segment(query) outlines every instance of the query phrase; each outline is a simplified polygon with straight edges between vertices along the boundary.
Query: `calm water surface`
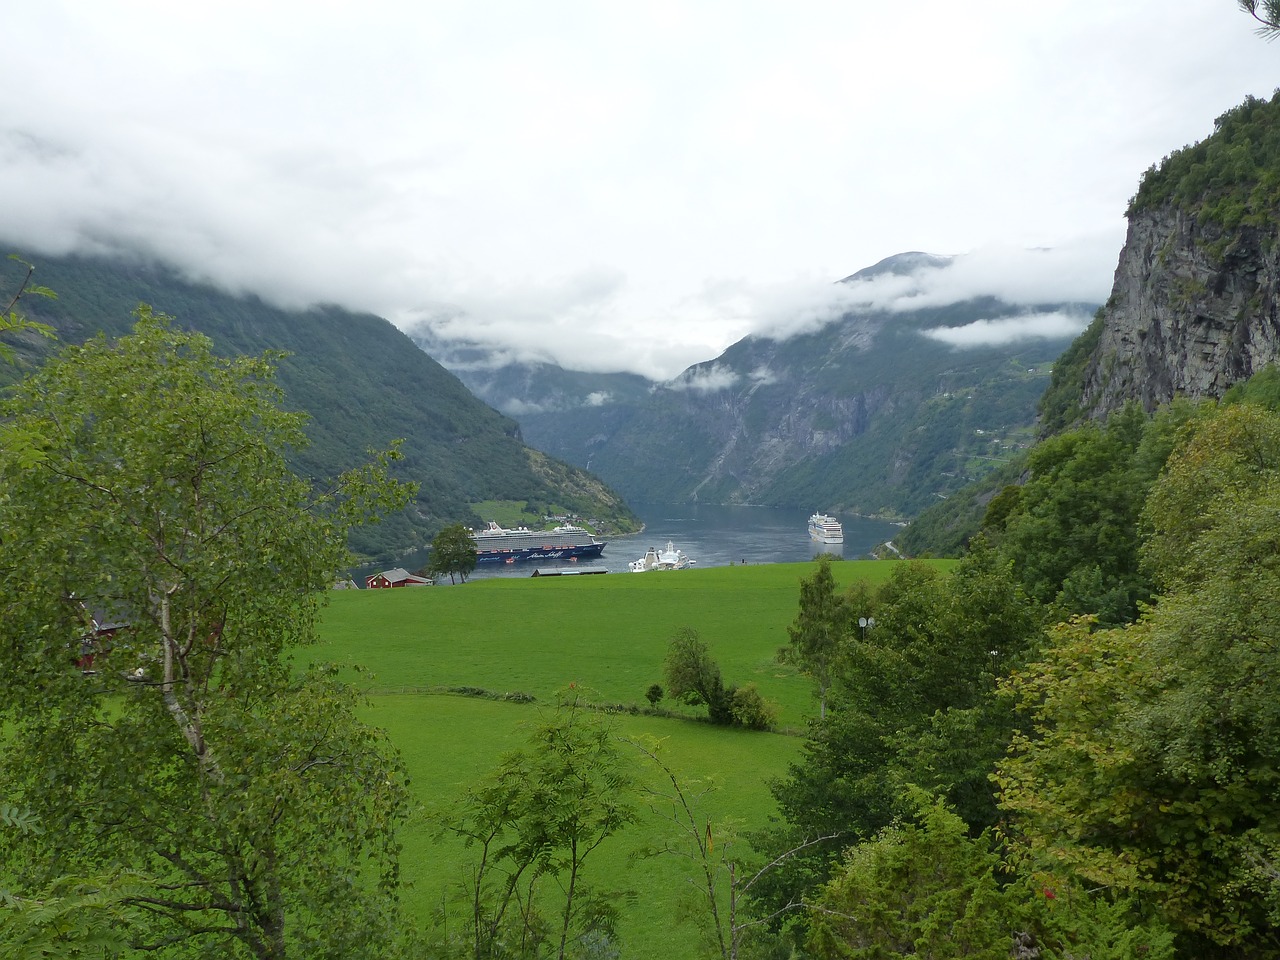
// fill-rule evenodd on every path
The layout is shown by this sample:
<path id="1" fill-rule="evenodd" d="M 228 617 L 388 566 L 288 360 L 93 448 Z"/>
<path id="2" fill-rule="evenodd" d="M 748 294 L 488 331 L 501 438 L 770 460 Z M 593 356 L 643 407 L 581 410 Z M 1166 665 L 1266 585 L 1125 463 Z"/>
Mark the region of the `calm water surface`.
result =
<path id="1" fill-rule="evenodd" d="M 765 563 L 806 562 L 822 551 L 849 559 L 866 558 L 872 548 L 894 537 L 901 527 L 888 522 L 834 513 L 844 526 L 844 545 L 818 544 L 809 538 L 807 526 L 811 510 L 740 506 L 632 504 L 633 508 L 645 524 L 644 533 L 610 539 L 600 559 L 571 562 L 542 562 L 478 567 L 472 578 L 499 576 L 530 576 L 535 568 L 541 571 L 596 569 L 627 573 L 629 563 L 643 556 L 650 545 L 662 550 L 668 541 L 696 561 L 696 567 Z"/>

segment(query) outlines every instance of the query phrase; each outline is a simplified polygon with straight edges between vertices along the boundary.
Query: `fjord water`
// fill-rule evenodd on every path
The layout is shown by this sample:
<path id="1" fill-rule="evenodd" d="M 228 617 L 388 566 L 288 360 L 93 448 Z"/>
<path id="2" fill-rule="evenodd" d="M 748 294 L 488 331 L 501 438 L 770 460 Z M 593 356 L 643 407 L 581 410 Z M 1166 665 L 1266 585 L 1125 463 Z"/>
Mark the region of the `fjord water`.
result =
<path id="1" fill-rule="evenodd" d="M 843 524 L 845 544 L 820 544 L 809 539 L 808 518 L 813 511 L 748 506 L 635 504 L 631 505 L 646 525 L 642 534 L 610 538 L 601 558 L 591 560 L 485 565 L 477 568 L 473 577 L 506 576 L 530 576 L 535 568 L 542 572 L 568 572 L 574 570 L 601 570 L 626 573 L 630 562 L 640 558 L 650 546 L 663 550 L 669 541 L 696 562 L 696 567 L 809 561 L 821 551 L 848 559 L 866 558 L 874 547 L 892 539 L 901 528 L 893 523 L 837 513 L 833 515 Z"/>

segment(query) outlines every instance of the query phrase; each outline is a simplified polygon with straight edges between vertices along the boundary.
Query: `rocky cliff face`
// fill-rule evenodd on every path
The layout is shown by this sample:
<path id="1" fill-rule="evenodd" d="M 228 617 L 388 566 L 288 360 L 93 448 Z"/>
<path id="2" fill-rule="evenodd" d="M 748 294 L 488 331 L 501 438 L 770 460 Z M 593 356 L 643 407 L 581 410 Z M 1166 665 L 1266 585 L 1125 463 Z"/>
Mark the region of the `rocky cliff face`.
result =
<path id="1" fill-rule="evenodd" d="M 1132 399 L 1150 410 L 1180 394 L 1191 398 L 1220 397 L 1230 386 L 1280 358 L 1280 325 L 1277 296 L 1280 291 L 1280 247 L 1275 233 L 1246 227 L 1227 230 L 1215 222 L 1198 222 L 1197 213 L 1168 204 L 1133 214 L 1116 272 L 1112 295 L 1105 306 L 1102 336 L 1086 370 L 1081 408 L 1092 417 L 1103 417 Z"/>

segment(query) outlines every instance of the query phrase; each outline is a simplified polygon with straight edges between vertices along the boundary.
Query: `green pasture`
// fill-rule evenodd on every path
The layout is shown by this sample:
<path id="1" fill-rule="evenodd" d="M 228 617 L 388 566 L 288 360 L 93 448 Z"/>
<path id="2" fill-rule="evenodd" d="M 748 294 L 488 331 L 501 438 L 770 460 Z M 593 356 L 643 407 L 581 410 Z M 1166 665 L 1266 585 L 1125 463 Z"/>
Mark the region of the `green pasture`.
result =
<path id="1" fill-rule="evenodd" d="M 376 697 L 367 718 L 386 729 L 401 750 L 410 772 L 418 810 L 405 833 L 402 863 L 407 908 L 424 919 L 457 896 L 472 860 L 459 842 L 435 839 L 435 812 L 492 769 L 503 751 L 522 745 L 524 724 L 536 722 L 543 707 L 452 696 L 391 695 Z M 775 808 L 766 781 L 781 774 L 800 748 L 799 738 L 713 727 L 708 724 L 625 715 L 608 718 L 619 738 L 662 738 L 661 755 L 691 790 L 704 778 L 715 780 L 715 789 L 698 804 L 701 822 L 713 824 L 716 837 L 726 841 L 733 821 L 751 829 L 766 828 Z M 638 821 L 603 844 L 586 864 L 589 883 L 625 893 L 619 936 L 623 958 L 694 958 L 700 956 L 697 926 L 674 921 L 690 906 L 692 862 L 676 855 L 638 856 L 648 847 L 681 837 L 674 827 L 644 805 Z M 636 776 L 656 786 L 662 785 L 657 769 L 636 749 Z"/>
<path id="2" fill-rule="evenodd" d="M 474 687 L 497 693 L 524 693 L 543 701 L 573 682 L 602 703 L 648 706 L 643 696 L 650 684 L 662 682 L 662 664 L 670 637 L 681 627 L 696 628 L 720 666 L 726 685 L 756 682 L 764 696 L 779 703 L 781 727 L 799 729 L 814 707 L 811 685 L 796 669 L 776 664 L 776 653 L 787 641 L 787 627 L 796 617 L 800 581 L 814 573 L 813 562 L 709 568 L 668 573 L 481 579 L 458 585 L 371 591 L 335 591 L 324 615 L 320 644 L 303 652 L 304 658 L 362 665 L 371 675 L 358 681 L 372 692 L 432 692 L 454 687 Z M 860 579 L 881 582 L 899 561 L 876 560 L 833 563 L 838 586 Z M 692 715 L 701 712 L 664 701 L 663 706 Z"/>
<path id="3" fill-rule="evenodd" d="M 800 581 L 813 573 L 814 563 L 709 568 L 665 574 L 483 579 L 463 585 L 333 593 L 321 625 L 319 644 L 304 651 L 305 659 L 363 666 L 365 672 L 349 676 L 371 696 L 367 719 L 388 731 L 407 763 L 418 808 L 404 836 L 409 908 L 424 919 L 441 906 L 462 876 L 469 856 L 458 844 L 434 839 L 434 814 L 493 768 L 502 752 L 523 743 L 523 727 L 553 708 L 556 693 L 570 685 L 604 707 L 620 738 L 660 740 L 664 759 L 690 785 L 709 778 L 719 786 L 700 806 L 699 816 L 720 831 L 735 821 L 748 830 L 767 829 L 776 808 L 767 786 L 800 754 L 804 721 L 817 709 L 808 678 L 774 660 L 797 610 Z M 635 859 L 634 853 L 669 839 L 674 829 L 647 809 L 640 821 L 601 847 L 588 867 L 589 877 L 602 886 L 633 891 L 619 932 L 623 958 L 692 958 L 700 955 L 696 927 L 675 922 L 690 897 L 691 862 L 675 856 Z M 662 662 L 671 633 L 686 625 L 699 631 L 729 684 L 753 682 L 780 707 L 781 732 L 767 733 L 715 727 L 695 719 L 705 711 L 664 701 L 651 713 L 644 695 L 650 683 L 662 683 Z M 899 561 L 855 561 L 832 565 L 839 586 L 861 579 L 880 582 Z M 452 695 L 450 688 L 472 688 L 499 695 L 517 693 L 535 698 L 525 703 Z M 658 774 L 636 749 L 637 774 L 650 779 Z"/>

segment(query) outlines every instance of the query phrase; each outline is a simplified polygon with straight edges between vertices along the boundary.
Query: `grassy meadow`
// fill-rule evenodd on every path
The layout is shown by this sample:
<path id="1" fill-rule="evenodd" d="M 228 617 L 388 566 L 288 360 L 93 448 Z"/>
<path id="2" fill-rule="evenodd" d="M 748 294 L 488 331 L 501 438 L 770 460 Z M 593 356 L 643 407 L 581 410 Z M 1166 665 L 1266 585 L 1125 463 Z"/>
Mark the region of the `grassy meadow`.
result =
<path id="1" fill-rule="evenodd" d="M 451 895 L 468 857 L 459 844 L 434 840 L 433 813 L 491 770 L 502 753 L 523 743 L 525 725 L 552 708 L 556 692 L 572 684 L 592 701 L 615 708 L 609 715 L 620 738 L 660 740 L 665 761 L 686 781 L 713 779 L 718 788 L 706 797 L 699 814 L 722 830 L 732 820 L 749 829 L 765 828 L 776 809 L 767 787 L 800 752 L 805 719 L 817 709 L 808 679 L 774 660 L 797 610 L 800 581 L 816 569 L 813 563 L 739 566 L 633 576 L 627 574 L 480 580 L 457 586 L 334 592 L 321 624 L 321 643 L 304 651 L 305 659 L 363 666 L 366 672 L 350 675 L 370 696 L 367 719 L 388 731 L 407 763 L 419 809 L 405 834 L 404 870 L 411 910 L 425 917 Z M 689 898 L 690 861 L 671 856 L 636 860 L 634 853 L 673 837 L 672 825 L 643 809 L 640 821 L 604 844 L 587 864 L 589 882 L 633 892 L 618 933 L 623 958 L 700 956 L 695 926 L 674 922 Z M 706 711 L 664 701 L 651 713 L 644 692 L 661 677 L 669 636 L 686 625 L 697 630 L 721 668 L 726 684 L 756 683 L 763 695 L 779 705 L 779 732 L 767 733 L 721 728 L 692 720 Z M 889 575 L 896 561 L 848 561 L 832 566 L 839 586 L 864 578 L 877 583 Z M 534 698 L 527 703 L 458 695 L 449 689 L 468 688 Z M 657 782 L 655 769 L 636 750 L 637 774 Z"/>

